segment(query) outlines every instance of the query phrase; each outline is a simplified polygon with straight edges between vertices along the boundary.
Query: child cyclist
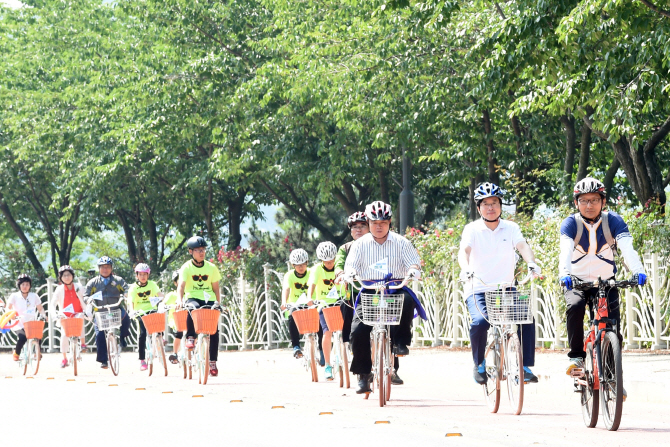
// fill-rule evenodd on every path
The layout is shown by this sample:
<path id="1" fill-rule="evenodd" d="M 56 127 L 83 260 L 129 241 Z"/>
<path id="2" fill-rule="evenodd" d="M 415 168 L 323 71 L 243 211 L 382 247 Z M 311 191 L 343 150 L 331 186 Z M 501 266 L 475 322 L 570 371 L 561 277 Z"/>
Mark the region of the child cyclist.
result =
<path id="1" fill-rule="evenodd" d="M 335 276 L 335 260 L 337 253 L 337 247 L 331 242 L 323 242 L 318 245 L 316 250 L 317 256 L 322 262 L 311 269 L 308 282 L 308 291 L 307 295 L 311 306 L 312 300 L 317 300 L 322 304 L 331 304 L 337 301 L 337 298 L 332 298 L 328 296 L 334 284 Z M 332 332 L 329 330 L 322 311 L 320 311 L 320 318 L 321 328 L 323 332 L 322 345 L 322 349 L 325 359 L 325 375 L 327 380 L 333 380 L 333 374 L 330 359 L 332 344 Z"/>
<path id="2" fill-rule="evenodd" d="M 285 310 L 288 303 L 295 303 L 299 299 L 301 295 L 306 294 L 308 289 L 309 269 L 307 266 L 308 258 L 308 253 L 303 249 L 297 249 L 290 252 L 289 260 L 293 268 L 293 270 L 285 274 L 283 280 L 282 302 L 281 309 Z M 303 355 L 300 346 L 300 334 L 294 320 L 292 315 L 288 314 L 288 321 L 289 330 L 293 351 L 294 358 L 301 358 Z"/>
<path id="3" fill-rule="evenodd" d="M 17 279 L 17 287 L 20 291 L 11 294 L 7 300 L 7 311 L 13 310 L 16 311 L 16 317 L 19 323 L 11 329 L 16 333 L 18 340 L 13 355 L 13 360 L 18 361 L 22 349 L 27 340 L 26 334 L 24 328 L 23 323 L 35 320 L 36 313 L 39 312 L 43 319 L 46 319 L 46 315 L 38 295 L 30 291 L 32 284 L 32 280 L 28 274 L 20 274 Z"/>
<path id="4" fill-rule="evenodd" d="M 51 305 L 58 309 L 66 318 L 83 318 L 83 314 L 85 306 L 83 298 L 84 288 L 78 284 L 74 282 L 75 277 L 73 268 L 68 265 L 62 265 L 58 271 L 58 277 L 61 283 L 56 289 L 54 293 Z M 61 369 L 68 366 L 67 354 L 69 349 L 69 338 L 62 334 L 60 344 L 60 350 L 63 355 L 63 359 L 61 363 Z M 82 326 L 82 333 L 80 336 L 81 348 L 83 352 L 86 349 L 85 340 L 85 330 Z"/>
<path id="5" fill-rule="evenodd" d="M 160 297 L 164 296 L 160 289 L 155 281 L 149 280 L 150 268 L 146 263 L 139 263 L 134 269 L 137 282 L 131 285 L 128 294 L 129 313 L 137 311 L 149 312 L 156 309 L 158 302 L 151 303 L 151 298 Z M 140 328 L 139 341 L 139 349 L 140 371 L 145 371 L 148 367 L 145 358 L 147 332 L 142 319 L 138 318 Z"/>
<path id="6" fill-rule="evenodd" d="M 217 267 L 212 263 L 205 260 L 207 243 L 203 238 L 194 236 L 187 241 L 187 245 L 191 259 L 180 268 L 180 280 L 177 292 L 178 296 L 177 305 L 195 309 L 205 306 L 212 306 L 220 301 L 220 294 L 219 283 L 221 276 Z M 210 375 L 215 377 L 219 374 L 216 363 L 218 356 L 219 334 L 218 327 L 216 333 L 210 337 Z M 189 313 L 187 320 L 186 348 L 194 349 L 196 333 L 192 317 Z"/>
<path id="7" fill-rule="evenodd" d="M 169 357 L 169 361 L 173 364 L 178 364 L 178 358 L 176 353 L 179 352 L 182 337 L 184 332 L 176 331 L 176 326 L 174 316 L 175 308 L 171 308 L 169 311 L 168 322 L 170 327 L 174 333 L 173 348 L 173 353 Z M 176 304 L 178 297 L 176 290 L 170 292 L 166 295 L 165 304 L 168 306 Z M 172 274 L 172 281 L 175 289 L 178 287 L 180 272 L 175 270 Z"/>

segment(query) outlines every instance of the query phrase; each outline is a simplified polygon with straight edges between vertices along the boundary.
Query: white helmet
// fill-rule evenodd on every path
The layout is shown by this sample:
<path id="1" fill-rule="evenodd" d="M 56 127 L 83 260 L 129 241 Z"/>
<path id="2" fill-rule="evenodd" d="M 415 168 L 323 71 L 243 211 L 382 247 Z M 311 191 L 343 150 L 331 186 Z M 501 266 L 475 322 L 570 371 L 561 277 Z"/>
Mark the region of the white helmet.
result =
<path id="1" fill-rule="evenodd" d="M 323 242 L 318 245 L 316 250 L 317 256 L 320 260 L 325 261 L 329 261 L 334 260 L 337 254 L 337 248 L 335 244 L 331 242 Z"/>
<path id="2" fill-rule="evenodd" d="M 365 211 L 365 215 L 368 221 L 389 220 L 392 218 L 392 210 L 390 205 L 385 203 L 381 201 L 376 201 L 366 206 Z"/>
<path id="3" fill-rule="evenodd" d="M 603 183 L 596 179 L 591 177 L 587 177 L 577 182 L 574 188 L 574 198 L 578 199 L 580 195 L 590 193 L 599 193 L 604 200 L 606 194 L 605 191 L 605 187 Z"/>
<path id="4" fill-rule="evenodd" d="M 308 262 L 308 253 L 303 249 L 294 249 L 290 254 L 289 259 L 291 264 L 296 265 L 304 264 Z"/>

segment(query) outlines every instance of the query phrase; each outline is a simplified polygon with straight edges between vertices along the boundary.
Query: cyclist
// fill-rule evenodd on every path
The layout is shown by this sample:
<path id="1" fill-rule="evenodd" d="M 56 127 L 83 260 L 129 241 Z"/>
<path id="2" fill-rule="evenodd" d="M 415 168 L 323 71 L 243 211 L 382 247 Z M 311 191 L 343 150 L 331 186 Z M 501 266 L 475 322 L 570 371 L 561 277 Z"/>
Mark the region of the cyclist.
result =
<path id="1" fill-rule="evenodd" d="M 191 259 L 180 268 L 180 280 L 177 292 L 177 306 L 195 309 L 205 306 L 210 307 L 220 302 L 220 294 L 219 283 L 221 276 L 217 267 L 212 263 L 205 260 L 207 244 L 203 237 L 193 236 L 186 242 Z M 214 377 L 218 376 L 218 369 L 216 363 L 218 358 L 219 332 L 217 327 L 216 333 L 210 337 L 210 375 Z M 196 333 L 192 317 L 189 312 L 187 319 L 186 348 L 194 349 Z"/>
<path id="2" fill-rule="evenodd" d="M 150 268 L 146 263 L 138 263 L 134 270 L 137 282 L 131 285 L 129 290 L 128 297 L 129 310 L 131 313 L 135 311 L 143 311 L 148 312 L 156 309 L 158 302 L 151 303 L 151 298 L 162 297 L 164 296 L 160 289 L 155 281 L 149 280 Z M 139 347 L 138 346 L 140 365 L 140 371 L 146 371 L 148 368 L 145 358 L 147 331 L 142 319 L 138 318 L 140 330 L 138 343 Z"/>
<path id="3" fill-rule="evenodd" d="M 380 201 L 366 205 L 365 213 L 370 232 L 353 243 L 345 263 L 345 281 L 352 282 L 355 275 L 367 280 L 383 280 L 421 277 L 419 253 L 409 240 L 390 230 L 392 214 L 391 206 Z M 370 344 L 370 334 L 373 328 L 362 323 L 362 310 L 359 306 L 352 324 L 350 343 L 353 355 L 350 371 L 360 377 L 356 394 L 370 393 L 370 383 L 373 378 L 371 372 L 372 366 Z M 406 287 L 395 292 L 405 294 L 401 318 L 399 324 L 391 327 L 390 334 L 394 353 L 399 356 L 408 355 L 412 336 L 411 325 L 415 309 L 422 318 L 426 320 L 426 314 L 417 297 L 410 288 Z M 382 268 L 376 268 L 379 264 L 387 266 Z"/>
<path id="4" fill-rule="evenodd" d="M 328 295 L 334 284 L 335 276 L 335 258 L 337 254 L 337 247 L 331 242 L 322 242 L 317 247 L 316 252 L 317 256 L 322 262 L 316 265 L 311 268 L 308 283 L 308 291 L 307 295 L 309 300 L 308 304 L 311 305 L 313 300 L 317 300 L 322 304 L 331 304 L 337 301 L 337 298 L 330 298 Z M 330 358 L 332 346 L 332 332 L 329 330 L 322 310 L 320 310 L 320 325 L 322 333 L 321 348 L 324 357 L 325 367 L 325 374 L 326 380 L 333 380 L 332 366 L 330 364 Z"/>
<path id="5" fill-rule="evenodd" d="M 173 364 L 178 364 L 178 357 L 176 353 L 178 353 L 180 348 L 181 340 L 183 336 L 183 332 L 179 331 L 176 331 L 176 325 L 174 319 L 175 308 L 171 308 L 169 311 L 168 321 L 169 325 L 174 333 L 173 346 L 173 353 L 169 357 L 169 361 Z M 172 305 L 176 304 L 178 297 L 176 290 L 169 292 L 166 296 L 165 303 L 167 305 Z M 172 281 L 175 289 L 177 289 L 179 281 L 179 271 L 174 271 L 172 274 Z"/>
<path id="6" fill-rule="evenodd" d="M 84 294 L 85 301 L 90 301 L 97 292 L 101 292 L 102 297 L 93 301 L 93 306 L 103 306 L 118 303 L 120 304 L 110 309 L 120 308 L 122 317 L 120 332 L 120 343 L 122 348 L 127 346 L 125 340 L 130 334 L 130 321 L 126 311 L 122 306 L 120 302 L 128 290 L 128 286 L 124 279 L 119 276 L 113 274 L 113 262 L 111 258 L 107 256 L 102 256 L 97 262 L 99 275 L 93 278 L 87 283 Z M 102 369 L 108 369 L 108 355 L 104 331 L 99 331 L 94 319 L 94 324 L 96 347 L 96 361 L 100 363 Z"/>
<path id="7" fill-rule="evenodd" d="M 289 260 L 293 268 L 293 270 L 285 274 L 283 280 L 283 288 L 281 309 L 285 311 L 287 303 L 295 303 L 308 289 L 309 269 L 307 265 L 309 255 L 304 249 L 295 249 L 290 253 Z M 293 354 L 295 358 L 301 358 L 303 355 L 300 346 L 300 334 L 294 320 L 292 315 L 288 314 L 288 322 L 289 332 L 293 349 Z"/>
<path id="8" fill-rule="evenodd" d="M 633 239 L 623 218 L 616 213 L 603 211 L 606 201 L 605 185 L 596 179 L 588 177 L 576 183 L 574 190 L 574 204 L 578 212 L 566 218 L 561 225 L 559 268 L 559 278 L 564 287 L 564 294 L 566 302 L 566 325 L 570 350 L 568 354 L 570 361 L 566 372 L 569 376 L 574 368 L 583 369 L 586 355 L 583 349 L 586 299 L 597 294 L 597 287 L 587 291 L 573 290 L 573 276 L 583 281 L 590 282 L 599 279 L 608 280 L 614 278 L 617 270 L 614 258 L 620 248 L 628 267 L 633 273 L 632 280 L 643 286 L 647 278 L 641 259 L 633 246 Z M 616 330 L 620 341 L 622 341 L 620 330 L 620 314 L 618 289 L 614 288 L 608 291 L 609 317 L 616 321 Z"/>
<path id="9" fill-rule="evenodd" d="M 58 277 L 61 283 L 55 290 L 51 304 L 68 318 L 83 318 L 83 313 L 85 306 L 83 299 L 84 288 L 74 281 L 74 269 L 68 265 L 62 265 L 58 271 Z M 61 335 L 60 350 L 63 355 L 63 359 L 60 367 L 64 368 L 68 366 L 67 354 L 69 349 L 69 338 Z M 83 327 L 80 337 L 82 353 L 86 350 L 85 339 L 85 331 Z"/>
<path id="10" fill-rule="evenodd" d="M 487 320 L 485 296 L 486 291 L 495 290 L 500 283 L 513 283 L 517 250 L 527 263 L 529 271 L 536 275 L 541 274 L 541 269 L 537 266 L 533 252 L 523 236 L 519 227 L 516 223 L 501 218 L 503 192 L 496 184 L 486 182 L 479 185 L 474 192 L 474 199 L 481 219 L 470 223 L 463 230 L 458 258 L 461 269 L 461 277 L 466 281 L 465 290 L 469 295 L 466 300 L 472 321 L 470 328 L 470 339 L 474 364 L 474 379 L 479 384 L 485 384 L 487 380 L 485 369 L 485 353 L 488 330 L 490 326 Z M 535 327 L 534 322 L 518 326 L 519 337 L 522 341 L 524 377 L 524 382 L 535 383 L 539 380 L 529 368 L 534 366 L 535 348 Z"/>
<path id="11" fill-rule="evenodd" d="M 15 318 L 18 319 L 18 324 L 12 328 L 17 336 L 17 342 L 13 354 L 13 360 L 18 362 L 21 351 L 27 340 L 26 334 L 24 328 L 23 323 L 34 320 L 38 311 L 42 318 L 46 319 L 45 311 L 37 294 L 31 291 L 32 284 L 32 280 L 30 276 L 26 274 L 19 274 L 16 284 L 19 291 L 11 294 L 7 300 L 7 311 L 12 310 L 16 312 Z"/>

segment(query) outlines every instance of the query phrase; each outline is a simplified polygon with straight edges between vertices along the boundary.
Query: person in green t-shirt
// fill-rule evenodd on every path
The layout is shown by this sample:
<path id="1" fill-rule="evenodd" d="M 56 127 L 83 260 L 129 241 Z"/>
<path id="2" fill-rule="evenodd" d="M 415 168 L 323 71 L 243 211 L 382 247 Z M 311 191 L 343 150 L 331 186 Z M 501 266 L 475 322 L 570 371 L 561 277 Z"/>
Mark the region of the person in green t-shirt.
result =
<path id="1" fill-rule="evenodd" d="M 180 268 L 180 279 L 177 291 L 178 297 L 176 305 L 196 309 L 204 306 L 210 307 L 220 302 L 220 294 L 219 283 L 221 276 L 217 267 L 212 263 L 205 260 L 207 243 L 204 238 L 194 236 L 187 241 L 187 245 L 191 259 Z M 219 332 L 217 327 L 216 333 L 210 336 L 210 375 L 215 377 L 219 374 L 216 362 L 218 358 Z M 186 348 L 194 349 L 196 333 L 192 317 L 189 312 L 187 319 Z"/>
<path id="2" fill-rule="evenodd" d="M 308 253 L 303 249 L 297 249 L 290 252 L 289 260 L 294 270 L 288 272 L 284 275 L 282 289 L 282 300 L 281 309 L 285 311 L 287 303 L 296 303 L 301 296 L 306 294 L 308 288 L 307 283 L 309 276 L 309 270 L 307 266 L 308 258 Z M 289 312 L 288 319 L 288 324 L 291 341 L 293 348 L 293 354 L 295 358 L 301 358 L 303 355 L 300 346 L 300 335 L 292 315 Z"/>
<path id="3" fill-rule="evenodd" d="M 173 364 L 178 364 L 178 358 L 176 354 L 179 350 L 181 341 L 184 332 L 176 331 L 176 325 L 174 319 L 175 308 L 169 308 L 168 324 L 174 333 L 173 348 L 173 353 L 169 357 L 169 361 Z M 176 290 L 169 292 L 166 296 L 165 303 L 168 306 L 177 304 L 178 296 Z M 180 272 L 175 270 L 172 274 L 172 279 L 175 290 L 178 286 Z"/>
<path id="4" fill-rule="evenodd" d="M 331 242 L 322 242 L 317 247 L 317 256 L 322 262 L 311 269 L 308 282 L 308 292 L 309 306 L 316 300 L 325 304 L 331 304 L 337 301 L 337 298 L 330 298 L 328 295 L 334 284 L 335 276 L 335 260 L 337 252 L 337 247 Z M 330 358 L 332 346 L 332 332 L 329 330 L 322 311 L 320 311 L 320 319 L 323 336 L 321 345 L 325 361 L 325 375 L 327 380 L 333 380 L 333 372 L 330 363 Z"/>
<path id="5" fill-rule="evenodd" d="M 129 313 L 136 311 L 143 311 L 148 312 L 154 310 L 161 300 L 155 302 L 155 298 L 164 296 L 160 290 L 156 282 L 149 280 L 150 268 L 146 263 L 140 263 L 135 268 L 135 275 L 138 282 L 131 285 L 129 289 L 128 296 Z M 140 370 L 143 371 L 147 370 L 147 364 L 145 358 L 147 331 L 141 318 L 138 318 L 140 328 L 139 341 L 139 350 Z M 152 299 L 154 299 L 154 303 L 151 303 Z"/>

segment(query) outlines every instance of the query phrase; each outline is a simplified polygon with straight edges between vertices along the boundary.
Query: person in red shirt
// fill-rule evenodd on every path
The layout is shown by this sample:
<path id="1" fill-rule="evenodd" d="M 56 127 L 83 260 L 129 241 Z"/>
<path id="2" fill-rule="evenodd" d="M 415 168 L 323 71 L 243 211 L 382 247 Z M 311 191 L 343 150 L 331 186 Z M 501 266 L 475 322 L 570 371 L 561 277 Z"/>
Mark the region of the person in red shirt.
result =
<path id="1" fill-rule="evenodd" d="M 64 265 L 59 268 L 58 277 L 61 283 L 56 289 L 52 301 L 52 306 L 57 306 L 58 310 L 68 318 L 76 317 L 83 318 L 83 310 L 85 307 L 83 299 L 84 288 L 74 281 L 75 277 L 73 268 L 68 265 Z M 63 368 L 68 366 L 67 354 L 69 347 L 69 339 L 62 334 L 60 344 L 60 350 L 63 355 L 61 366 Z M 82 351 L 86 350 L 85 339 L 85 329 L 82 329 L 81 340 Z"/>

